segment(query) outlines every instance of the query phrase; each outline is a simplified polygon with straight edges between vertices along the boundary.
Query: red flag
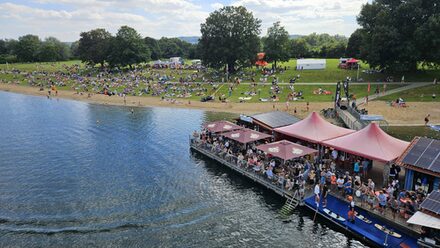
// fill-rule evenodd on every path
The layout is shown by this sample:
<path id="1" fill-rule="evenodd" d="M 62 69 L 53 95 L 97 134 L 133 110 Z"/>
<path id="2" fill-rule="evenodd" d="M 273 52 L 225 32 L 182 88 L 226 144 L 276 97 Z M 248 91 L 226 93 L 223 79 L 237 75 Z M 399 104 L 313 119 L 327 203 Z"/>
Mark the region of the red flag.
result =
<path id="1" fill-rule="evenodd" d="M 370 93 L 370 81 L 368 84 L 368 93 Z"/>

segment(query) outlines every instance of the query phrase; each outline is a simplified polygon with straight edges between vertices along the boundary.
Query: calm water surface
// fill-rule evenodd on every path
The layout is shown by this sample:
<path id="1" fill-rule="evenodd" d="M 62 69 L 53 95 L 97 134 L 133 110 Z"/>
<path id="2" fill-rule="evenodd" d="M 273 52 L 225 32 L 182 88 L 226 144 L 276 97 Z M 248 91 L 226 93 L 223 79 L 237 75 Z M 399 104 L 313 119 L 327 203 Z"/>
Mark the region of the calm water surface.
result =
<path id="1" fill-rule="evenodd" d="M 128 108 L 96 105 L 66 100 L 49 100 L 44 98 L 0 92 L 0 247 L 82 247 L 86 246 L 101 247 L 334 247 L 364 247 L 361 243 L 348 237 L 322 222 L 313 222 L 311 214 L 306 211 L 296 212 L 289 223 L 283 222 L 279 213 L 284 201 L 279 197 L 242 177 L 199 155 L 189 152 L 188 135 L 205 121 L 222 118 L 226 116 L 202 111 L 164 108 L 149 108 L 135 109 L 133 115 Z"/>

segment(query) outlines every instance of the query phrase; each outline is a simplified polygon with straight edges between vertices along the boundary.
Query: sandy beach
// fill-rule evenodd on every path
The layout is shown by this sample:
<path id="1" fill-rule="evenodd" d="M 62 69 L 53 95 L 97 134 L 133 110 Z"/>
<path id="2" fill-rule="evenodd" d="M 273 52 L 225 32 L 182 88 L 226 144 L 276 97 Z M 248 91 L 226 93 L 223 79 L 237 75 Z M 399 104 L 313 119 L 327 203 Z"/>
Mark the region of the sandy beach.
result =
<path id="1" fill-rule="evenodd" d="M 248 114 L 248 115 L 258 113 L 276 110 L 287 111 L 293 115 L 295 107 L 297 110 L 296 116 L 303 118 L 308 115 L 311 111 L 319 111 L 325 108 L 329 108 L 333 106 L 333 102 L 310 102 L 309 111 L 307 111 L 306 102 L 290 102 L 288 111 L 285 102 L 267 103 L 232 103 L 210 102 L 190 101 L 183 99 L 179 99 L 174 102 L 162 100 L 158 97 L 149 97 L 127 96 L 125 105 L 123 98 L 118 96 L 110 96 L 95 94 L 90 97 L 86 94 L 80 95 L 73 91 L 63 90 L 58 90 L 58 96 L 53 96 L 54 97 L 83 101 L 91 103 L 110 105 L 145 107 L 151 107 L 155 106 L 164 107 L 191 108 L 212 111 Z M 370 114 L 374 114 L 383 115 L 390 125 L 413 126 L 424 125 L 424 118 L 429 112 L 430 116 L 430 124 L 440 124 L 440 103 L 432 102 L 410 102 L 406 108 L 389 107 L 385 101 L 373 101 L 362 107 L 368 109 Z M 0 90 L 17 93 L 46 97 L 48 91 L 41 91 L 37 88 L 31 87 L 8 84 L 0 84 Z"/>

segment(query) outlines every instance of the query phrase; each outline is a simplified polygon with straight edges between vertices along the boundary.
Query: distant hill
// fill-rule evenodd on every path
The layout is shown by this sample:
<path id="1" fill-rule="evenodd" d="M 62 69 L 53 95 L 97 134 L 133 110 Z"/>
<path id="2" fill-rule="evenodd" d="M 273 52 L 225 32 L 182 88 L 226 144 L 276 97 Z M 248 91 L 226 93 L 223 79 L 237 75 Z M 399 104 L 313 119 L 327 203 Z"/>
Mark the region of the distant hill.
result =
<path id="1" fill-rule="evenodd" d="M 201 37 L 195 36 L 182 36 L 180 37 L 176 37 L 179 39 L 183 41 L 185 41 L 192 44 L 196 44 L 198 43 L 198 39 Z"/>

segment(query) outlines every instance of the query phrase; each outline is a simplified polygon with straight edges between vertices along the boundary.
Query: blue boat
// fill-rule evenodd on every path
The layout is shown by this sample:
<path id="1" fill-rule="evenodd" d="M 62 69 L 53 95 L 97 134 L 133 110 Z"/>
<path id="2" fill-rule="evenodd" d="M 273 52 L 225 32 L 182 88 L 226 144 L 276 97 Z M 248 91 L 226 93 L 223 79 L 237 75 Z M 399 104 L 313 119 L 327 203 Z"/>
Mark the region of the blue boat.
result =
<path id="1" fill-rule="evenodd" d="M 418 247 L 417 243 L 417 239 L 384 223 L 367 212 L 359 208 L 356 208 L 356 212 L 364 217 L 364 220 L 357 218 L 354 223 L 348 221 L 348 214 L 349 206 L 347 202 L 330 195 L 327 198 L 327 205 L 324 209 L 321 204 L 317 212 L 323 217 L 340 227 L 346 230 L 364 240 L 379 247 Z M 312 196 L 305 199 L 305 205 L 312 210 L 316 211 L 315 197 Z M 379 225 L 387 229 L 378 229 Z M 391 231 L 388 235 L 385 231 Z"/>

